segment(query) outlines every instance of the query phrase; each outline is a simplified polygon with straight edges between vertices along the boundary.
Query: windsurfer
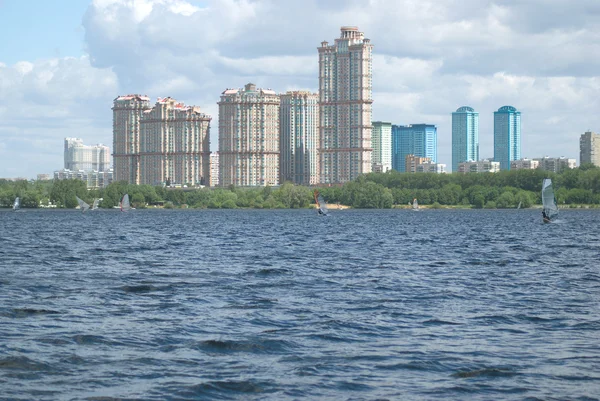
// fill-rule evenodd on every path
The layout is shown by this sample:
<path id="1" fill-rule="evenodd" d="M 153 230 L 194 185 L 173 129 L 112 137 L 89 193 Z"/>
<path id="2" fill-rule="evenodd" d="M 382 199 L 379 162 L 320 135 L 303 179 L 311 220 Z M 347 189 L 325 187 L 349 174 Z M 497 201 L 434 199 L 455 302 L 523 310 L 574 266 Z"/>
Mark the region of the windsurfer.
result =
<path id="1" fill-rule="evenodd" d="M 542 213 L 543 221 L 546 222 L 550 222 L 550 219 L 546 213 L 546 212 L 543 208 Z"/>

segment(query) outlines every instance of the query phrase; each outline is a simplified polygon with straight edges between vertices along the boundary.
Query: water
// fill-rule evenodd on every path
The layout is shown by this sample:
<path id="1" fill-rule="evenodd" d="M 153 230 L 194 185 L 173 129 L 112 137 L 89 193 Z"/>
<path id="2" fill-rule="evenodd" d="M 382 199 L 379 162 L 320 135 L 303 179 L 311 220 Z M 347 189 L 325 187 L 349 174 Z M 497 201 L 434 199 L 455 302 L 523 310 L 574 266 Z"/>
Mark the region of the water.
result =
<path id="1" fill-rule="evenodd" d="M 49 400 L 98 399 L 180 400 L 204 399 L 292 400 L 297 399 L 350 400 L 400 399 L 493 400 L 597 400 L 600 393 L 600 224 L 600 210 L 561 211 L 560 221 L 544 226 L 539 210 L 474 211 L 429 210 L 333 211 L 329 217 L 317 217 L 315 210 L 283 211 L 138 210 L 130 212 L 0 211 L 0 398 Z"/>

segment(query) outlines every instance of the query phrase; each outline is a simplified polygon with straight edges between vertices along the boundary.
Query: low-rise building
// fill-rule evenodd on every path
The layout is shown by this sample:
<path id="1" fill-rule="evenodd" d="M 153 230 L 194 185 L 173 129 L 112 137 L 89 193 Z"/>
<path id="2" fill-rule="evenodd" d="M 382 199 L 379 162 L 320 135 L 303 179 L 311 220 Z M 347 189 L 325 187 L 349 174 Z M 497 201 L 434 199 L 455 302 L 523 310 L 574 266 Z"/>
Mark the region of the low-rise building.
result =
<path id="1" fill-rule="evenodd" d="M 545 171 L 550 171 L 556 173 L 560 172 L 566 169 L 572 169 L 576 167 L 576 160 L 563 157 L 555 158 L 546 156 L 540 159 L 536 159 L 539 164 L 538 168 Z"/>
<path id="2" fill-rule="evenodd" d="M 533 159 L 523 158 L 518 160 L 514 160 L 510 162 L 510 170 L 530 169 L 534 169 L 538 168 L 540 163 L 538 159 Z"/>
<path id="3" fill-rule="evenodd" d="M 484 159 L 479 161 L 471 161 L 463 162 L 458 164 L 458 173 L 482 173 L 487 172 L 494 173 L 500 171 L 500 162 L 491 161 L 487 159 Z"/>

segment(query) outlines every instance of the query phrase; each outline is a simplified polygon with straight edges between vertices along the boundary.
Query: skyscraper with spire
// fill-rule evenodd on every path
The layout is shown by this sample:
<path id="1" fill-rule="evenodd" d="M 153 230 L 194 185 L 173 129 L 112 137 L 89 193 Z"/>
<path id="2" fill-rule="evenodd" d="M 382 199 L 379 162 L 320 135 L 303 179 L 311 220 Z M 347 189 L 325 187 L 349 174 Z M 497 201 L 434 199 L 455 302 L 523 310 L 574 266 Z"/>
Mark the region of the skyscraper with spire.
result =
<path id="1" fill-rule="evenodd" d="M 336 39 L 333 46 L 324 40 L 318 49 L 319 59 L 320 153 L 320 182 L 326 184 L 344 183 L 353 180 L 362 174 L 372 172 L 372 146 L 371 142 L 372 128 L 372 45 L 356 27 L 342 26 L 340 38 Z"/>

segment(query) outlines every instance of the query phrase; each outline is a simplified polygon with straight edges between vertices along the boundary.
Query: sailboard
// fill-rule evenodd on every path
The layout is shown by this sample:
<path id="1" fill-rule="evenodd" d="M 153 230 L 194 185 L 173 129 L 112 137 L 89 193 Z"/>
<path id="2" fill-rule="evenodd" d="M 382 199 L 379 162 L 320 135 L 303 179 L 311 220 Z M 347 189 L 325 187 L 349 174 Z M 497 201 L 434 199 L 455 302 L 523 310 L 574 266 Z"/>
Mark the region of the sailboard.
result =
<path id="1" fill-rule="evenodd" d="M 517 209 L 520 209 L 522 205 L 522 202 L 520 201 L 517 207 Z"/>
<path id="2" fill-rule="evenodd" d="M 20 209 L 20 198 L 18 197 L 16 197 L 13 204 L 13 211 L 16 211 Z"/>
<path id="3" fill-rule="evenodd" d="M 323 215 L 327 217 L 328 213 L 327 205 L 322 196 L 318 191 L 319 190 L 314 190 L 314 198 L 317 205 L 319 215 Z"/>
<path id="4" fill-rule="evenodd" d="M 558 209 L 554 193 L 551 179 L 544 179 L 542 186 L 542 198 L 543 208 L 542 213 L 544 222 L 548 223 L 555 219 L 558 215 L 559 210 Z"/>
<path id="5" fill-rule="evenodd" d="M 419 206 L 418 202 L 416 198 L 414 198 L 412 204 L 412 208 L 414 211 L 418 211 L 419 210 Z"/>
<path id="6" fill-rule="evenodd" d="M 88 210 L 90 206 L 84 201 L 78 197 L 76 196 L 77 201 L 82 212 L 84 212 Z"/>
<path id="7" fill-rule="evenodd" d="M 96 210 L 98 209 L 99 199 L 97 198 L 95 198 L 93 204 L 91 208 L 91 210 Z"/>
<path id="8" fill-rule="evenodd" d="M 122 199 L 120 203 L 120 208 L 122 212 L 127 211 L 129 211 L 131 208 L 128 194 L 125 194 Z"/>

